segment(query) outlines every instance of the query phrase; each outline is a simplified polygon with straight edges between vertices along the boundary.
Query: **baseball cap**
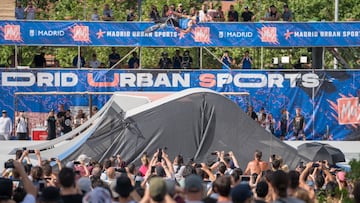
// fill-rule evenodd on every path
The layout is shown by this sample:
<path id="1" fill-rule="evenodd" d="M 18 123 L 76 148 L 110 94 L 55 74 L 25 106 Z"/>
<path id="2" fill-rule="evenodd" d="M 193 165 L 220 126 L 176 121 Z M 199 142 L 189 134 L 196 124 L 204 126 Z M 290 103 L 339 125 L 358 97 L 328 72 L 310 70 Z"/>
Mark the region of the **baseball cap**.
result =
<path id="1" fill-rule="evenodd" d="M 200 192 L 203 188 L 202 182 L 203 182 L 200 176 L 192 174 L 192 175 L 187 176 L 185 179 L 185 191 L 190 192 Z"/>
<path id="2" fill-rule="evenodd" d="M 110 194 L 108 190 L 104 188 L 100 187 L 96 187 L 95 189 L 88 193 L 87 193 L 83 199 L 83 203 L 99 202 L 106 203 L 112 203 L 111 195 Z"/>
<path id="3" fill-rule="evenodd" d="M 7 111 L 6 110 L 2 110 L 2 113 L 7 113 Z"/>
<path id="4" fill-rule="evenodd" d="M 86 193 L 90 192 L 92 189 L 91 180 L 89 178 L 85 177 L 81 177 L 77 182 L 77 184 L 81 191 L 85 192 Z"/>
<path id="5" fill-rule="evenodd" d="M 250 7 L 246 6 L 245 5 L 245 9 L 248 9 Z"/>
<path id="6" fill-rule="evenodd" d="M 240 183 L 232 189 L 231 193 L 231 197 L 233 202 L 243 202 L 247 199 L 253 196 L 253 192 L 252 192 L 250 187 L 248 183 Z"/>
<path id="7" fill-rule="evenodd" d="M 77 159 L 77 161 L 82 162 L 88 163 L 89 162 L 91 158 L 84 154 L 83 154 L 79 155 L 79 157 Z"/>
<path id="8" fill-rule="evenodd" d="M 152 177 L 149 183 L 149 189 L 151 198 L 155 201 L 157 201 L 159 202 L 163 200 L 167 192 L 166 184 L 164 180 L 162 178 L 158 177 L 154 177 L 153 179 Z"/>
<path id="9" fill-rule="evenodd" d="M 175 194 L 175 190 L 176 184 L 175 180 L 170 179 L 166 179 L 165 181 L 167 190 L 167 192 L 172 198 Z"/>

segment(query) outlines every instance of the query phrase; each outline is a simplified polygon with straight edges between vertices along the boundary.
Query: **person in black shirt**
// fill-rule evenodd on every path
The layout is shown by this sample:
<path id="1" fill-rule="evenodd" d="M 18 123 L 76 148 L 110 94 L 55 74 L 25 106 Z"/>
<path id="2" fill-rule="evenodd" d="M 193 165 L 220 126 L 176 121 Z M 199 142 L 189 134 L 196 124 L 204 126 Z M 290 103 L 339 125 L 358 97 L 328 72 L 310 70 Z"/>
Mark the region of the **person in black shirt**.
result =
<path id="1" fill-rule="evenodd" d="M 170 58 L 169 59 L 168 54 L 167 52 L 163 52 L 162 54 L 162 58 L 160 59 L 158 64 L 160 69 L 169 69 L 171 68 L 172 62 Z"/>
<path id="2" fill-rule="evenodd" d="M 33 63 L 35 68 L 42 68 L 46 67 L 46 64 L 45 53 L 42 52 L 41 54 L 37 55 L 34 56 Z"/>
<path id="3" fill-rule="evenodd" d="M 252 106 L 249 106 L 248 108 L 247 115 L 249 115 L 253 120 L 258 121 L 258 117 L 256 113 L 254 111 Z"/>
<path id="4" fill-rule="evenodd" d="M 48 135 L 47 139 L 50 140 L 55 139 L 56 137 L 56 119 L 54 115 L 54 110 L 51 110 L 49 113 L 47 120 L 47 131 Z"/>
<path id="5" fill-rule="evenodd" d="M 180 54 L 180 50 L 176 50 L 175 55 L 174 57 L 173 55 L 173 68 L 176 69 L 180 69 L 181 67 L 182 60 L 182 56 Z"/>
<path id="6" fill-rule="evenodd" d="M 66 202 L 77 203 L 82 203 L 83 196 L 79 191 L 76 186 L 75 177 L 77 176 L 72 168 L 63 167 L 60 171 L 58 175 L 58 179 L 61 190 L 60 189 L 61 198 L 64 203 Z"/>
<path id="7" fill-rule="evenodd" d="M 127 21 L 134 21 L 136 19 L 135 10 L 133 7 L 131 7 L 129 12 L 127 16 Z"/>
<path id="8" fill-rule="evenodd" d="M 112 47 L 112 53 L 108 56 L 109 62 L 109 68 L 113 68 L 111 67 L 116 64 L 121 58 L 119 54 L 117 53 L 116 52 L 116 48 L 114 47 Z M 114 68 L 120 68 L 120 64 L 118 64 L 117 67 Z"/>
<path id="9" fill-rule="evenodd" d="M 293 127 L 295 139 L 298 140 L 299 135 L 300 136 L 304 139 L 303 140 L 307 139 L 305 137 L 304 131 L 305 125 L 305 120 L 303 115 L 301 115 L 301 110 L 300 108 L 296 108 L 296 115 L 293 121 Z"/>
<path id="10" fill-rule="evenodd" d="M 72 129 L 72 118 L 70 110 L 67 110 L 63 120 L 61 123 L 61 130 L 62 128 L 61 133 L 64 134 L 65 134 L 71 131 Z"/>
<path id="11" fill-rule="evenodd" d="M 231 22 L 238 22 L 238 16 L 239 18 L 238 13 L 235 9 L 234 11 L 234 6 L 232 5 L 230 5 L 230 10 L 228 12 L 228 21 Z"/>
<path id="12" fill-rule="evenodd" d="M 254 17 L 255 17 L 253 13 L 250 11 L 249 10 L 248 6 L 245 6 L 245 10 L 246 11 L 242 12 L 241 18 L 242 17 L 243 22 L 250 22 L 254 21 Z"/>

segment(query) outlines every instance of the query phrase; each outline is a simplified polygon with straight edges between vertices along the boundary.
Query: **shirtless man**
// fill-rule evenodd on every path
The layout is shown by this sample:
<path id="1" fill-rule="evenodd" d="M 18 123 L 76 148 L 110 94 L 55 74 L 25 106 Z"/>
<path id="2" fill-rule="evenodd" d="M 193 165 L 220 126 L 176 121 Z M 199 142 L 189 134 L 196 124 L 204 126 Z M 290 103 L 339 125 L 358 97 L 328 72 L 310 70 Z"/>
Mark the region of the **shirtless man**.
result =
<path id="1" fill-rule="evenodd" d="M 269 164 L 266 162 L 261 160 L 262 156 L 262 152 L 258 150 L 256 150 L 254 154 L 254 160 L 253 160 L 249 162 L 245 171 L 244 174 L 249 175 L 260 175 L 262 171 L 265 171 L 269 169 Z"/>

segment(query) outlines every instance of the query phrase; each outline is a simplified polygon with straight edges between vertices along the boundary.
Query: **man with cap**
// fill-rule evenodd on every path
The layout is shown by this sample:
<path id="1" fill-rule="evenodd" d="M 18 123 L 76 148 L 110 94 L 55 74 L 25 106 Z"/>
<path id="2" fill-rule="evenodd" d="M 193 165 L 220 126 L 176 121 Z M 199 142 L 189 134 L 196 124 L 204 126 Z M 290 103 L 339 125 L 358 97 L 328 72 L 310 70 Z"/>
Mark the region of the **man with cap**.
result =
<path id="1" fill-rule="evenodd" d="M 185 185 L 184 189 L 185 197 L 185 201 L 186 203 L 195 202 L 202 202 L 203 197 L 203 193 L 204 189 L 202 183 L 203 182 L 200 176 L 192 174 L 192 175 L 187 176 L 185 179 Z"/>
<path id="2" fill-rule="evenodd" d="M 7 140 L 11 139 L 12 128 L 13 128 L 11 119 L 7 116 L 7 112 L 6 110 L 2 110 L 2 117 L 0 117 L 0 140 Z"/>
<path id="3" fill-rule="evenodd" d="M 158 203 L 163 202 L 165 201 L 165 197 L 167 194 L 167 189 L 166 184 L 163 178 L 158 177 L 154 177 L 150 179 L 149 184 L 149 193 L 151 201 L 153 203 L 157 202 Z"/>
<path id="4" fill-rule="evenodd" d="M 16 135 L 18 140 L 28 140 L 28 118 L 26 118 L 23 110 L 22 109 L 19 113 L 19 116 L 16 118 L 15 123 Z"/>
<path id="5" fill-rule="evenodd" d="M 253 12 L 249 11 L 249 7 L 247 6 L 245 6 L 244 10 L 241 15 L 243 23 L 244 22 L 253 22 L 255 18 L 255 16 Z"/>
<path id="6" fill-rule="evenodd" d="M 243 182 L 239 184 L 232 189 L 231 194 L 232 202 L 235 203 L 248 203 L 253 202 L 253 193 L 251 190 L 251 188 L 248 183 L 244 182 Z"/>

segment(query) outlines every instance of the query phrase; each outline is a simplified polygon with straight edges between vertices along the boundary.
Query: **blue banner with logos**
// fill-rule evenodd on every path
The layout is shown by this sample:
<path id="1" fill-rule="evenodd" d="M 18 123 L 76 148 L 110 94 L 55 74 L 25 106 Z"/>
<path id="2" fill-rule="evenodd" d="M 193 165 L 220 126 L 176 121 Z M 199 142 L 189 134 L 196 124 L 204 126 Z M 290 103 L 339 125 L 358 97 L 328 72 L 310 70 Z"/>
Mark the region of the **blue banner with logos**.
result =
<path id="1" fill-rule="evenodd" d="M 98 70 L 76 69 L 32 69 L 26 70 L 0 69 L 0 108 L 7 110 L 12 119 L 18 110 L 23 110 L 28 113 L 32 112 L 45 114 L 52 109 L 57 109 L 58 104 L 64 104 L 67 109 L 76 106 L 87 107 L 91 98 L 92 104 L 101 107 L 111 97 L 108 93 L 117 92 L 134 92 L 138 94 L 151 92 L 160 95 L 165 92 L 174 92 L 195 87 L 208 88 L 220 92 L 226 92 L 228 97 L 238 103 L 241 108 L 246 109 L 248 105 L 252 105 L 257 113 L 263 106 L 267 114 L 271 113 L 276 121 L 275 134 L 279 136 L 280 130 L 278 124 L 281 117 L 280 111 L 286 108 L 290 114 L 288 139 L 292 139 L 292 121 L 295 115 L 295 109 L 300 107 L 305 118 L 306 127 L 305 132 L 308 139 L 349 140 L 359 140 L 360 110 L 358 95 L 360 80 L 360 71 L 275 71 L 207 70 L 188 71 L 178 70 Z M 238 92 L 248 92 L 249 96 L 243 95 Z M 97 92 L 91 96 L 85 92 Z M 33 115 L 35 120 L 39 117 L 38 113 Z"/>
<path id="2" fill-rule="evenodd" d="M 190 46 L 229 47 L 319 47 L 328 46 L 326 47 L 360 46 L 360 22 L 320 22 L 298 23 L 279 22 L 275 23 L 201 23 L 193 25 L 188 33 L 181 32 L 170 25 L 149 33 L 143 32 L 155 23 L 147 22 L 105 22 L 65 21 L 0 21 L 0 45 L 34 45 L 69 46 L 115 46 L 172 47 Z"/>

